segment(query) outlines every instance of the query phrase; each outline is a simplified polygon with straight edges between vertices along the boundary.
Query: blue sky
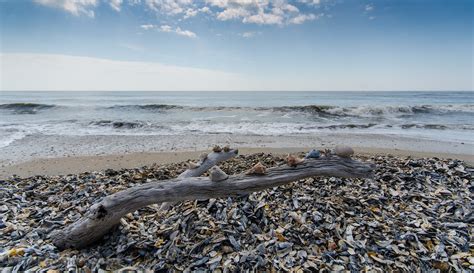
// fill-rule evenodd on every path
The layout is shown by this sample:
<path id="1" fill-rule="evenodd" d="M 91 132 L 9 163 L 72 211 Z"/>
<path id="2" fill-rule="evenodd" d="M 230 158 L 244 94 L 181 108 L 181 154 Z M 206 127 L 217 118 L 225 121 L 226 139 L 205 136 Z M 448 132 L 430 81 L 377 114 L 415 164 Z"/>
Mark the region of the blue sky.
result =
<path id="1" fill-rule="evenodd" d="M 1 66 L 1 90 L 473 90 L 473 0 L 381 0 L 367 1 L 345 0 L 280 0 L 274 1 L 256 0 L 58 0 L 8 0 L 0 2 Z"/>

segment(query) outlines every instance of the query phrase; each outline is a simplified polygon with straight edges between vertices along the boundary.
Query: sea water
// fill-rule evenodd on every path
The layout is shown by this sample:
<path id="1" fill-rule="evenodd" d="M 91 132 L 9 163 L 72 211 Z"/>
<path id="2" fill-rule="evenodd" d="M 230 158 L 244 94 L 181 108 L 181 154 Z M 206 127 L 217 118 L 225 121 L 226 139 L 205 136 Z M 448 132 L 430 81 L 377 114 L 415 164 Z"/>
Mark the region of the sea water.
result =
<path id="1" fill-rule="evenodd" d="M 29 135 L 171 135 L 204 134 L 279 135 L 308 134 L 322 134 L 329 132 L 393 135 L 449 141 L 474 143 L 474 92 L 215 92 L 131 92 L 0 92 L 0 147 L 5 147 L 14 141 Z"/>

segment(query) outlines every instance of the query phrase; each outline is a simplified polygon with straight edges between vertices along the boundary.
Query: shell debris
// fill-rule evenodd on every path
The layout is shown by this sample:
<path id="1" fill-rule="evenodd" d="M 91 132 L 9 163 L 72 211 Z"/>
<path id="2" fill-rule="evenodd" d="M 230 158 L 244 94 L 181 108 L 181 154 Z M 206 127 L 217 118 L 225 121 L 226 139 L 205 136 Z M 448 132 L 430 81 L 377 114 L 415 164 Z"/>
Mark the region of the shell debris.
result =
<path id="1" fill-rule="evenodd" d="M 187 163 L 188 169 L 195 169 L 199 167 L 201 165 L 196 163 L 195 162 L 189 161 L 188 161 Z"/>
<path id="2" fill-rule="evenodd" d="M 260 162 L 259 162 L 256 164 L 250 169 L 245 173 L 248 175 L 265 175 L 266 173 L 266 167 Z"/>
<path id="3" fill-rule="evenodd" d="M 295 167 L 300 164 L 305 160 L 294 155 L 288 154 L 288 156 L 286 158 L 287 165 L 291 167 Z"/>
<path id="4" fill-rule="evenodd" d="M 350 147 L 349 146 L 337 145 L 334 150 L 334 152 L 337 156 L 345 158 L 349 158 L 354 154 L 354 150 Z"/>
<path id="5" fill-rule="evenodd" d="M 202 153 L 199 157 L 201 164 L 203 162 L 207 159 L 208 155 L 207 153 Z"/>
<path id="6" fill-rule="evenodd" d="M 218 145 L 215 145 L 212 150 L 214 152 L 218 153 L 222 152 L 222 148 Z"/>
<path id="7" fill-rule="evenodd" d="M 319 150 L 313 149 L 311 150 L 307 153 L 305 157 L 306 159 L 311 158 L 315 159 L 320 158 L 321 154 Z"/>
<path id="8" fill-rule="evenodd" d="M 229 176 L 217 166 L 213 166 L 209 171 L 210 175 L 210 179 L 215 182 L 219 182 L 227 179 Z"/>
<path id="9" fill-rule="evenodd" d="M 126 215 L 120 225 L 99 243 L 85 249 L 59 251 L 51 242 L 48 234 L 84 216 L 90 206 L 106 195 L 129 188 L 133 184 L 173 178 L 183 171 L 184 163 L 56 176 L 13 177 L 0 182 L 0 270 L 7 272 L 70 270 L 101 272 L 118 270 L 155 271 L 287 271 L 310 272 L 323 268 L 327 271 L 344 271 L 405 272 L 432 271 L 473 272 L 474 267 L 472 235 L 473 221 L 472 195 L 474 169 L 462 161 L 434 158 L 413 159 L 408 157 L 388 156 L 364 157 L 358 154 L 355 158 L 377 164 L 373 179 L 352 179 L 313 177 L 300 180 L 294 183 L 242 196 L 180 202 L 169 209 L 158 213 L 159 206 L 152 205 Z M 229 174 L 241 174 L 259 162 L 268 167 L 285 164 L 285 158 L 264 153 L 249 155 L 241 155 L 218 165 Z"/>

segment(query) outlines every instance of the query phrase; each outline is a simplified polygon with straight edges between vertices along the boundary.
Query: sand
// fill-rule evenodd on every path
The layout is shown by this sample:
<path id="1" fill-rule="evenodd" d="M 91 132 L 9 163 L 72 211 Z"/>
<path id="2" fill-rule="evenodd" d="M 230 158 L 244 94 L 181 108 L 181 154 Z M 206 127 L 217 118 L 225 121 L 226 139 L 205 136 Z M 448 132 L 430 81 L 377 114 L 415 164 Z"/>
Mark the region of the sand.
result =
<path id="1" fill-rule="evenodd" d="M 463 160 L 474 166 L 474 143 L 439 141 L 393 135 L 331 133 L 333 134 L 277 136 L 236 135 L 224 134 L 172 136 L 109 136 L 97 136 L 31 135 L 12 143 L 8 146 L 0 148 L 0 180 L 15 175 L 23 177 L 38 175 L 54 175 L 104 170 L 109 168 L 114 169 L 139 167 L 156 163 L 160 164 L 184 161 L 190 159 L 197 159 L 202 152 L 210 149 L 214 144 L 229 145 L 240 149 L 241 153 L 271 152 L 277 154 L 306 151 L 313 148 L 321 149 L 334 147 L 339 144 L 348 145 L 355 148 L 356 152 L 360 154 L 372 154 L 421 157 L 455 158 Z"/>
<path id="2" fill-rule="evenodd" d="M 6 179 L 14 174 L 23 177 L 28 177 L 38 175 L 46 175 L 51 176 L 104 170 L 109 169 L 136 168 L 143 166 L 148 166 L 154 164 L 165 164 L 185 161 L 190 159 L 194 160 L 198 158 L 200 154 L 207 151 L 200 151 L 164 152 L 154 152 L 150 153 L 144 152 L 113 155 L 83 156 L 58 157 L 54 158 L 40 158 L 18 163 L 11 164 L 1 168 L 0 173 L 0 179 Z M 356 153 L 363 155 L 378 155 L 411 156 L 415 158 L 432 157 L 462 159 L 472 166 L 474 165 L 474 156 L 462 154 L 439 153 L 377 148 L 358 147 L 354 147 Z M 309 151 L 312 147 L 274 148 L 252 148 L 242 147 L 238 149 L 240 154 L 249 154 L 261 152 L 277 154 L 283 154 Z"/>

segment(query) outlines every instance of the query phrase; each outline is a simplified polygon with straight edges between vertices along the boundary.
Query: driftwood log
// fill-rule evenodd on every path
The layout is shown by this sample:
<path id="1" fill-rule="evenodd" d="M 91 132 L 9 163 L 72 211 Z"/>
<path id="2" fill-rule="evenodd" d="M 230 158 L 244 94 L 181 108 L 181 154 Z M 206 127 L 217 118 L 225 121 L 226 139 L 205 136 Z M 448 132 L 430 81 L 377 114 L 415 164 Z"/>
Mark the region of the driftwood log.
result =
<path id="1" fill-rule="evenodd" d="M 240 195 L 262 190 L 290 183 L 307 177 L 320 176 L 355 178 L 363 178 L 370 177 L 373 169 L 373 165 L 339 157 L 333 156 L 328 158 L 308 159 L 296 167 L 280 166 L 267 169 L 267 174 L 260 176 L 241 174 L 229 176 L 226 180 L 219 182 L 213 182 L 207 177 L 190 177 L 150 182 L 136 186 L 108 196 L 90 207 L 83 217 L 61 230 L 56 232 L 51 235 L 53 243 L 60 249 L 73 248 L 83 248 L 101 239 L 108 231 L 119 223 L 121 218 L 128 213 L 135 211 L 148 205 L 166 202 L 175 202 L 187 200 L 204 199 Z"/>
<path id="2" fill-rule="evenodd" d="M 232 158 L 238 155 L 238 149 L 231 149 L 227 151 L 216 152 L 212 152 L 208 154 L 198 162 L 199 166 L 196 168 L 190 168 L 186 170 L 177 177 L 181 179 L 192 177 L 199 177 L 211 168 L 221 162 Z M 168 209 L 177 202 L 165 202 L 160 205 L 160 210 L 166 210 Z"/>

